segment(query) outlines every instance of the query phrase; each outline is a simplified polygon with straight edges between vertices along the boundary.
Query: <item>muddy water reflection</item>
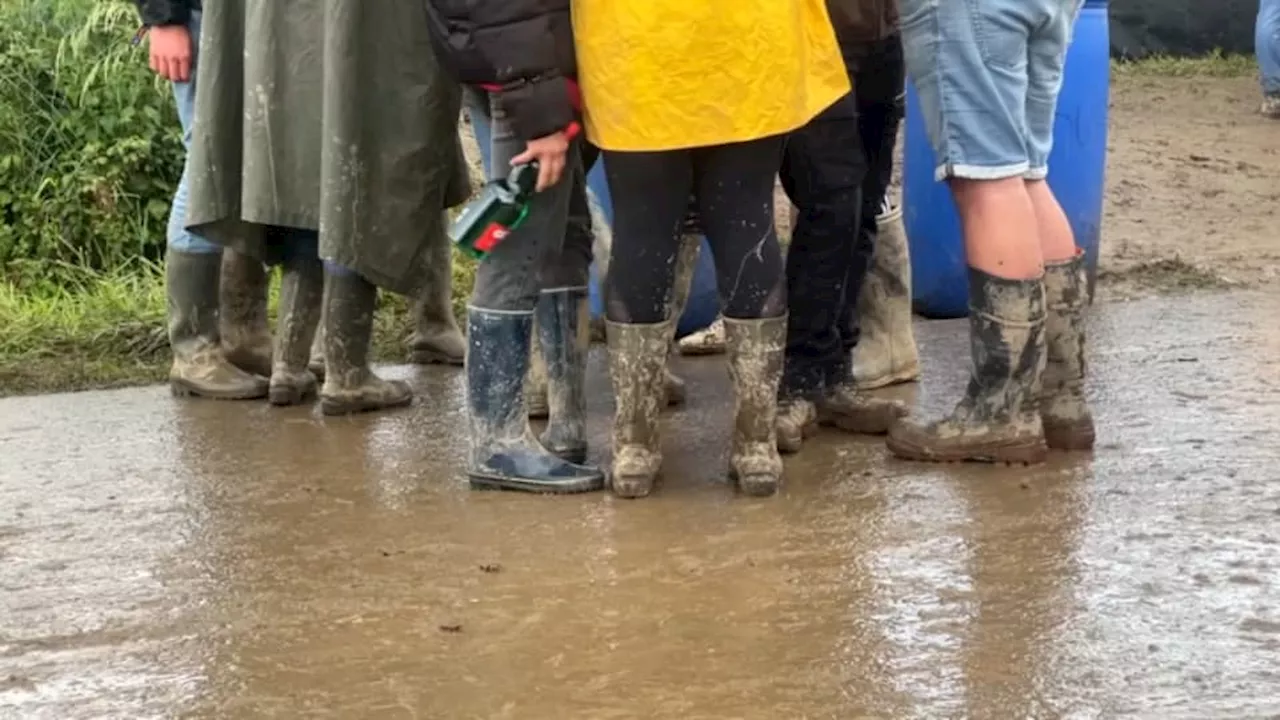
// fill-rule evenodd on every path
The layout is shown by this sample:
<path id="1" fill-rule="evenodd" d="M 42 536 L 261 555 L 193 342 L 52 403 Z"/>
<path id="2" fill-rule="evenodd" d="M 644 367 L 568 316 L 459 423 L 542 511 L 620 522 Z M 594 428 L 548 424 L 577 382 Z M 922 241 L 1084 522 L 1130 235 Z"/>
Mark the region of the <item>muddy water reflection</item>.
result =
<path id="1" fill-rule="evenodd" d="M 430 399 L 406 413 L 336 421 L 258 406 L 174 402 L 157 389 L 0 401 L 0 717 L 755 718 L 1265 717 L 1280 712 L 1280 612 L 1273 601 L 1280 498 L 1280 378 L 1273 297 L 1231 294 L 1108 306 L 1095 324 L 1094 392 L 1105 444 L 1093 457 L 1057 458 L 1043 471 L 923 466 L 891 461 L 877 442 L 823 436 L 789 465 L 787 492 L 768 503 L 736 499 L 723 482 L 727 383 L 719 360 L 683 363 L 693 389 L 690 408 L 670 418 L 667 483 L 655 497 L 642 502 L 469 493 L 462 482 L 461 387 L 451 371 L 404 371 Z M 920 327 L 928 373 L 920 407 L 936 411 L 952 401 L 965 373 L 962 325 L 941 322 Z M 606 443 L 607 388 L 600 373 L 592 393 L 596 448 Z"/>

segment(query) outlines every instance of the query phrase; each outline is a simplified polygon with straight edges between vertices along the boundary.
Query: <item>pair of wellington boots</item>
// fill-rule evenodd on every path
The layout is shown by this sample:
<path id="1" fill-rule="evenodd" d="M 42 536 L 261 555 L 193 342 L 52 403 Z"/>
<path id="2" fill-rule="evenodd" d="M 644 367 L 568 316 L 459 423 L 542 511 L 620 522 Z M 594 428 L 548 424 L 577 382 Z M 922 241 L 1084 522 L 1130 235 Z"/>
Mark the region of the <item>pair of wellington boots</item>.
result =
<path id="1" fill-rule="evenodd" d="M 651 494 L 662 466 L 660 415 L 665 404 L 664 377 L 675 320 L 652 324 L 607 323 L 610 369 L 616 405 L 612 442 L 613 462 L 611 477 L 612 490 L 618 497 L 637 498 Z M 782 482 L 783 464 L 777 448 L 776 430 L 777 394 L 783 368 L 787 321 L 784 317 L 749 320 L 724 318 L 729 369 L 735 395 L 732 441 L 728 474 L 744 495 L 769 496 L 777 492 Z"/>
<path id="2" fill-rule="evenodd" d="M 453 312 L 452 303 L 452 246 L 444 236 L 428 247 L 424 270 L 427 274 L 423 292 L 416 301 L 413 308 L 415 327 L 409 339 L 409 362 L 423 366 L 437 364 L 462 366 L 465 359 L 466 343 Z M 312 346 L 309 368 L 318 379 L 325 379 L 323 322 Z"/>
<path id="3" fill-rule="evenodd" d="M 888 447 L 898 458 L 940 462 L 966 461 L 1035 464 L 1045 461 L 1048 449 L 1091 450 L 1095 439 L 1093 419 L 1084 395 L 1085 363 L 1085 310 L 1088 302 L 1086 273 L 1083 254 L 1070 260 L 1047 265 L 1043 279 L 1010 281 L 970 268 L 970 337 L 973 368 L 964 396 L 950 415 L 929 423 L 901 421 L 889 432 Z"/>
<path id="4" fill-rule="evenodd" d="M 587 456 L 585 374 L 590 331 L 586 288 L 560 288 L 542 292 L 534 312 L 493 310 L 471 307 L 468 314 L 467 388 L 471 446 L 467 471 L 472 487 L 558 494 L 589 492 L 603 489 L 606 477 L 599 468 L 583 464 Z M 545 360 L 546 396 L 549 417 L 546 431 L 536 438 L 530 426 L 525 387 L 535 334 Z"/>
<path id="5" fill-rule="evenodd" d="M 267 395 L 272 363 L 272 342 L 267 320 L 266 296 L 270 278 L 262 263 L 231 250 L 211 253 L 190 253 L 169 248 L 165 264 L 169 340 L 173 357 L 169 376 L 170 386 L 175 395 L 227 400 L 259 399 Z"/>
<path id="6" fill-rule="evenodd" d="M 322 261 L 315 257 L 290 257 L 283 264 L 273 369 L 270 380 L 269 399 L 274 406 L 289 406 L 310 402 L 319 391 L 321 413 L 332 416 L 346 415 L 407 406 L 412 402 L 412 391 L 406 382 L 380 379 L 371 369 L 369 360 L 377 302 L 377 288 L 353 271 L 326 272 Z M 316 339 L 322 346 L 323 387 L 310 365 Z"/>
<path id="7" fill-rule="evenodd" d="M 682 236 L 677 256 L 671 295 L 667 307 L 667 317 L 677 319 L 683 314 L 688 299 L 701 245 L 701 239 L 698 235 L 686 234 Z M 525 383 L 526 405 L 530 417 L 536 419 L 547 418 L 550 412 L 547 387 L 547 353 L 539 347 L 540 333 L 535 333 L 529 373 Z M 667 367 L 664 371 L 664 407 L 678 407 L 686 401 L 687 389 L 684 381 Z M 669 350 L 670 355 L 677 354 L 674 340 Z"/>

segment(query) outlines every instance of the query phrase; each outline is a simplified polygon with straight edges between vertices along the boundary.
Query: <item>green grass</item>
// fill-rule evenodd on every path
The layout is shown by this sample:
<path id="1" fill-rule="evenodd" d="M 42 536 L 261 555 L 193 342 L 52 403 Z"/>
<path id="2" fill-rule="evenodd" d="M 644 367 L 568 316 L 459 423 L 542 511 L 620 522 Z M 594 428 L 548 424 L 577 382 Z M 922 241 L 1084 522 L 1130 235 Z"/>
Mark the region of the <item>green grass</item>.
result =
<path id="1" fill-rule="evenodd" d="M 126 386 L 162 381 L 167 374 L 169 359 L 165 321 L 165 296 L 162 269 L 156 264 L 142 261 L 109 273 L 68 270 L 78 277 L 73 281 L 27 289 L 12 281 L 0 283 L 0 396 Z M 402 297 L 384 292 L 374 332 L 374 356 L 380 362 L 402 362 L 405 357 L 405 341 L 412 329 L 411 305 Z M 459 257 L 454 266 L 454 310 L 460 317 L 474 279 L 474 262 Z M 274 321 L 276 289 L 273 285 L 271 314 Z"/>
<path id="2" fill-rule="evenodd" d="M 1224 78 L 1247 77 L 1257 74 L 1256 60 L 1253 55 L 1233 54 L 1225 54 L 1220 51 L 1216 51 L 1199 57 L 1186 57 L 1154 56 L 1136 61 L 1112 61 L 1113 74 L 1121 77 L 1130 76 L 1193 78 Z"/>

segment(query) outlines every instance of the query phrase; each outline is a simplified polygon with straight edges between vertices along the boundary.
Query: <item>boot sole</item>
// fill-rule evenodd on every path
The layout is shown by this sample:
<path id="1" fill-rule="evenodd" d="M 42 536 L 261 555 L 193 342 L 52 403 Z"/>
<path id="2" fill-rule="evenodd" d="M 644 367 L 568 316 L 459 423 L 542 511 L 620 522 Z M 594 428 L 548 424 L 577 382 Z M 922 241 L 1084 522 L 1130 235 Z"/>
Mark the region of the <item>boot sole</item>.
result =
<path id="1" fill-rule="evenodd" d="M 1091 425 L 1085 426 L 1052 426 L 1046 423 L 1044 427 L 1046 443 L 1049 449 L 1063 451 L 1091 451 L 1094 447 L 1096 438 L 1094 429 Z"/>
<path id="2" fill-rule="evenodd" d="M 410 360 L 411 364 L 422 365 L 438 365 L 455 366 L 460 367 L 465 365 L 465 357 L 452 356 L 438 351 L 424 350 L 415 350 L 410 352 Z"/>
<path id="3" fill-rule="evenodd" d="M 875 422 L 853 419 L 834 414 L 820 416 L 819 424 L 825 427 L 832 427 L 851 434 L 875 435 L 886 435 L 891 427 L 901 417 L 896 417 L 886 422 Z"/>
<path id="4" fill-rule="evenodd" d="M 719 346 L 705 346 L 681 347 L 677 350 L 681 356 L 698 357 L 726 354 L 727 349 L 724 345 Z"/>
<path id="5" fill-rule="evenodd" d="M 746 475 L 741 475 L 731 467 L 729 473 L 730 479 L 735 485 L 740 493 L 749 497 L 770 497 L 776 495 L 782 484 L 782 476 L 765 473 L 758 473 Z"/>
<path id="6" fill-rule="evenodd" d="M 477 490 L 516 491 L 537 494 L 552 494 L 556 495 L 589 493 L 602 490 L 605 486 L 605 480 L 603 476 L 575 481 L 550 483 L 533 479 L 492 476 L 480 473 L 468 472 L 470 488 Z"/>
<path id="7" fill-rule="evenodd" d="M 889 387 L 895 385 L 917 382 L 921 375 L 921 369 L 918 364 L 910 368 L 874 378 L 863 380 L 855 380 L 855 388 L 859 390 L 871 390 Z"/>
<path id="8" fill-rule="evenodd" d="M 294 387 L 278 387 L 270 387 L 268 394 L 268 401 L 272 406 L 283 407 L 300 405 L 313 400 L 317 392 L 316 388 L 302 389 Z"/>
<path id="9" fill-rule="evenodd" d="M 338 416 L 351 415 L 409 407 L 412 403 L 413 399 L 411 395 L 408 399 L 392 403 L 383 403 L 371 401 L 358 401 L 354 402 L 326 400 L 323 396 L 321 400 L 321 412 L 327 416 Z"/>
<path id="10" fill-rule="evenodd" d="M 258 400 L 267 396 L 268 392 L 265 388 L 261 390 L 231 391 L 222 392 L 218 391 L 208 391 L 177 381 L 170 381 L 171 394 L 176 397 L 190 397 L 214 400 L 231 401 L 241 401 Z"/>
<path id="11" fill-rule="evenodd" d="M 985 445 L 949 451 L 937 452 L 911 442 L 890 435 L 886 443 L 889 450 L 900 459 L 914 461 L 938 463 L 956 463 L 965 462 L 1030 466 L 1043 463 L 1047 459 L 1048 448 L 1043 440 L 1014 443 Z"/>
<path id="12" fill-rule="evenodd" d="M 656 477 L 619 477 L 615 476 L 610 484 L 612 492 L 616 497 L 627 499 L 639 499 L 649 496 L 652 492 L 656 483 Z"/>

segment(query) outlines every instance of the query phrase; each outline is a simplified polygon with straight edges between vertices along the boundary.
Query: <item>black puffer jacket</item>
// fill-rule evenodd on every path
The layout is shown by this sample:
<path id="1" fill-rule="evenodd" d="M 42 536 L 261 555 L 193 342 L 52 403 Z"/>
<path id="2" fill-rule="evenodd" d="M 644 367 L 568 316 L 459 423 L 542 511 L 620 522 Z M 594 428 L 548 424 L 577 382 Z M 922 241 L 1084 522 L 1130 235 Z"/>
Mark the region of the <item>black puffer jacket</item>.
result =
<path id="1" fill-rule="evenodd" d="M 201 10 L 202 4 L 201 0 L 135 0 L 143 24 L 149 27 L 169 25 L 185 25 L 188 21 L 191 12 Z"/>
<path id="2" fill-rule="evenodd" d="M 573 81 L 577 73 L 569 0 L 430 0 L 428 6 L 434 44 L 443 64 L 463 84 L 489 87 L 498 91 L 517 133 L 526 141 L 564 130 L 575 118 Z"/>

